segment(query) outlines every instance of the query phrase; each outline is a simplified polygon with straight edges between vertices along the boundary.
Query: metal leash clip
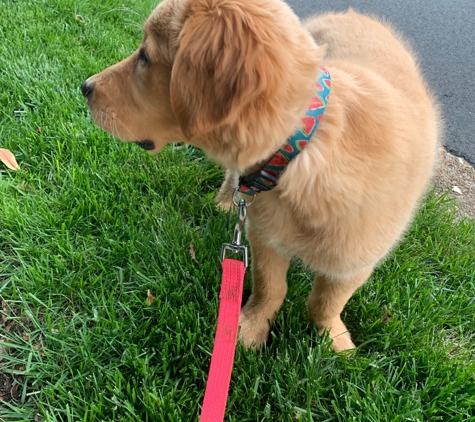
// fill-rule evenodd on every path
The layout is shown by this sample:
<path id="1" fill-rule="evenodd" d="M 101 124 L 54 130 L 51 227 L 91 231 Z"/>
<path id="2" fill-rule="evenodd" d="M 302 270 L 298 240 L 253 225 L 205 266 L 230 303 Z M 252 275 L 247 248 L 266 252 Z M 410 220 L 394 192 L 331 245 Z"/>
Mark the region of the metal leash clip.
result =
<path id="1" fill-rule="evenodd" d="M 241 230 L 244 224 L 246 216 L 246 208 L 249 204 L 244 201 L 244 199 L 240 199 L 238 204 L 235 204 L 238 206 L 239 220 L 236 224 L 234 230 L 234 234 L 233 238 L 232 243 L 227 243 L 223 244 L 221 252 L 221 262 L 225 259 L 226 255 L 226 251 L 230 251 L 234 253 L 234 254 L 241 253 L 243 254 L 243 262 L 246 269 L 248 265 L 248 254 L 247 247 L 241 244 Z"/>

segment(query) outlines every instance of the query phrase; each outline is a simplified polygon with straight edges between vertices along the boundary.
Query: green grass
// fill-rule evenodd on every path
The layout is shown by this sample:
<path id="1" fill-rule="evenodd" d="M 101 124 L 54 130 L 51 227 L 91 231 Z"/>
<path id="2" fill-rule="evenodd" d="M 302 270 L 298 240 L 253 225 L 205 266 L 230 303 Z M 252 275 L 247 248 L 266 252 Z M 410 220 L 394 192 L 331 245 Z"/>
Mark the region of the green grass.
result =
<path id="1" fill-rule="evenodd" d="M 93 126 L 78 87 L 88 76 L 130 54 L 142 37 L 140 26 L 155 5 L 153 0 L 123 1 L 61 0 L 2 0 L 0 12 L 0 146 L 15 153 L 23 171 L 12 172 L 0 167 L 0 421 L 33 421 L 36 415 L 47 421 L 197 421 L 206 380 L 218 306 L 220 245 L 231 239 L 234 219 L 216 208 L 212 200 L 222 179 L 222 171 L 192 147 L 172 146 L 153 158 L 132 145 L 122 144 Z M 226 419 L 230 421 L 475 421 L 475 222 L 464 220 L 456 222 L 448 200 L 430 193 L 403 242 L 350 301 L 343 315 L 360 350 L 353 357 L 335 355 L 307 321 L 305 302 L 312 276 L 296 262 L 289 275 L 290 291 L 265 349 L 259 352 L 237 349 Z M 149 307 L 146 302 L 148 288 L 157 298 Z M 192 241 L 196 260 L 188 253 Z M 245 289 L 248 296 L 251 284 L 248 278 Z"/>

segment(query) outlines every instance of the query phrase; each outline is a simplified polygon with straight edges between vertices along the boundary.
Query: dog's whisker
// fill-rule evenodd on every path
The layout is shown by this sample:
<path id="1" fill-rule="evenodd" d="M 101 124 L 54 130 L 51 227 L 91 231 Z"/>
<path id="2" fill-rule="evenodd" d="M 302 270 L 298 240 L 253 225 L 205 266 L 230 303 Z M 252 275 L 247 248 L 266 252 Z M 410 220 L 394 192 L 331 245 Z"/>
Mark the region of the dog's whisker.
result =
<path id="1" fill-rule="evenodd" d="M 120 123 L 122 128 L 124 128 L 126 132 L 130 135 L 130 140 L 135 141 L 135 140 L 139 141 L 140 139 L 129 129 L 117 115 L 115 115 L 116 125 L 116 126 L 118 130 L 117 123 Z"/>

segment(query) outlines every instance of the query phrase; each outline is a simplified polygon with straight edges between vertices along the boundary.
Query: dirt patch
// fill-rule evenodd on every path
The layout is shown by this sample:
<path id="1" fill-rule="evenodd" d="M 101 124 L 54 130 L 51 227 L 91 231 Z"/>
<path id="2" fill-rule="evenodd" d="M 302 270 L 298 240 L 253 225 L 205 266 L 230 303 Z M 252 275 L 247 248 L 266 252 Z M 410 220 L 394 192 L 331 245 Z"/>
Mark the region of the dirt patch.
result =
<path id="1" fill-rule="evenodd" d="M 0 339 L 4 344 L 0 346 L 0 408 L 3 402 L 8 402 L 19 403 L 21 399 L 20 395 L 21 391 L 21 387 L 25 381 L 25 377 L 20 373 L 26 370 L 26 367 L 23 363 L 10 368 L 17 372 L 14 374 L 5 370 L 6 359 L 1 357 L 1 355 L 5 356 L 11 354 L 7 344 L 10 343 L 9 336 L 22 336 L 23 340 L 28 341 L 29 332 L 33 329 L 33 325 L 29 319 L 25 317 L 21 318 L 19 310 L 14 310 L 7 301 L 2 300 L 0 311 Z"/>
<path id="2" fill-rule="evenodd" d="M 11 375 L 0 370 L 0 403 L 5 402 L 9 402 L 11 401 L 16 402 L 19 397 L 19 383 L 13 379 L 12 375 Z"/>
<path id="3" fill-rule="evenodd" d="M 434 180 L 437 192 L 445 192 L 450 191 L 448 196 L 456 199 L 456 206 L 459 217 L 464 216 L 470 218 L 475 218 L 475 168 L 466 162 L 463 158 L 457 157 L 451 154 L 443 148 L 440 148 L 439 155 L 439 163 Z"/>

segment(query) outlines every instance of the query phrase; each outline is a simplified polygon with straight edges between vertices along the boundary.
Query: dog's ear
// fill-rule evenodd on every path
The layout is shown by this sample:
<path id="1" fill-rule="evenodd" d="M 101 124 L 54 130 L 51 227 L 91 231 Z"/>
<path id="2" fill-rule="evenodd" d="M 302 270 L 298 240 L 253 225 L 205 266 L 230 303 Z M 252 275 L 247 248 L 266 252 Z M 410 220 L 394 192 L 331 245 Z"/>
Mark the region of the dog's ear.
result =
<path id="1" fill-rule="evenodd" d="M 241 3 L 231 0 L 194 0 L 192 4 L 179 37 L 179 46 L 173 66 L 171 80 L 171 100 L 174 111 L 183 132 L 188 139 L 204 134 L 225 123 L 230 122 L 243 107 L 261 95 L 276 82 L 276 78 L 272 76 L 277 70 L 279 58 L 273 54 L 269 31 L 270 20 L 269 12 L 254 7 L 251 2 L 247 4 L 245 13 L 241 7 Z"/>

